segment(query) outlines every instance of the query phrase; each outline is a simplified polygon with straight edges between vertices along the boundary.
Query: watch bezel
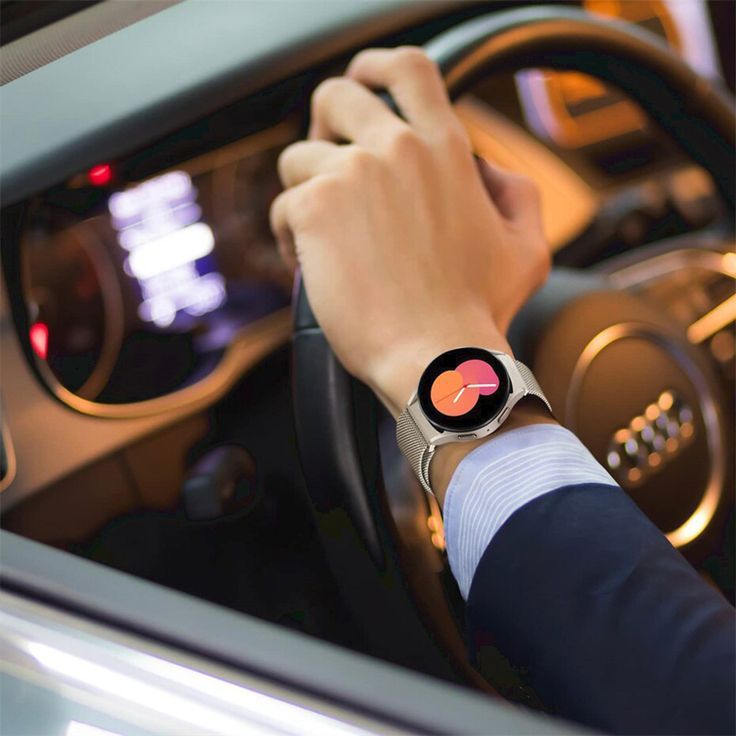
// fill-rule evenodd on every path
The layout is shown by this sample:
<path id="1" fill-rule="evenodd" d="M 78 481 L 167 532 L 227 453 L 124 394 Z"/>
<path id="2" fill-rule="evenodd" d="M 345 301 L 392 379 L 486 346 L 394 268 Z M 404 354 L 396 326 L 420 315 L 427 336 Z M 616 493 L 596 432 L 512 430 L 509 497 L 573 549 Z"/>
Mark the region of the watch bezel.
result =
<path id="1" fill-rule="evenodd" d="M 458 435 L 476 432 L 490 425 L 502 415 L 508 404 L 513 391 L 513 378 L 508 369 L 506 354 L 474 346 L 467 346 L 448 350 L 437 356 L 425 369 L 419 382 L 416 394 L 416 400 L 426 421 L 438 432 Z M 444 370 L 452 370 L 465 360 L 480 359 L 490 364 L 498 376 L 500 384 L 498 391 L 487 397 L 481 397 L 473 409 L 460 417 L 453 418 L 443 414 L 433 406 L 430 397 L 431 386 L 437 376 Z"/>

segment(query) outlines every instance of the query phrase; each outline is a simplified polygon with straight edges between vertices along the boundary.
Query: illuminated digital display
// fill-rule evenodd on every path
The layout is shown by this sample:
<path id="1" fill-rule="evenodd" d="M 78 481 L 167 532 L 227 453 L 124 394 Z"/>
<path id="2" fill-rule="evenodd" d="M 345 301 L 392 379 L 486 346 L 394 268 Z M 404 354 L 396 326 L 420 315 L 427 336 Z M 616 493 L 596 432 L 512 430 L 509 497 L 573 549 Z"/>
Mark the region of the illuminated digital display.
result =
<path id="1" fill-rule="evenodd" d="M 197 201 L 197 191 L 186 171 L 173 171 L 149 180 L 127 190 L 115 193 L 109 198 L 108 207 L 119 244 L 128 254 L 123 267 L 127 275 L 135 279 L 140 287 L 142 299 L 138 309 L 139 318 L 163 328 L 171 325 L 182 312 L 195 318 L 219 308 L 226 299 L 225 278 L 212 266 L 211 257 L 215 244 L 214 231 L 201 219 L 202 213 Z"/>

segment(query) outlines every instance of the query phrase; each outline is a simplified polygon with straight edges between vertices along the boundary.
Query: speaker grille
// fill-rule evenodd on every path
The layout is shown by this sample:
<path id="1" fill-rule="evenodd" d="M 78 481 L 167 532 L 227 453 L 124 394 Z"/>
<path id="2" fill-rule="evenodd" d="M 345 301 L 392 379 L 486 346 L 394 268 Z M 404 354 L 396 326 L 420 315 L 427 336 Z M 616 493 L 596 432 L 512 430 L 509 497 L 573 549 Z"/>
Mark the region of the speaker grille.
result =
<path id="1" fill-rule="evenodd" d="M 176 4 L 182 0 L 107 0 L 9 43 L 0 49 L 0 85 L 4 85 L 92 43 Z"/>

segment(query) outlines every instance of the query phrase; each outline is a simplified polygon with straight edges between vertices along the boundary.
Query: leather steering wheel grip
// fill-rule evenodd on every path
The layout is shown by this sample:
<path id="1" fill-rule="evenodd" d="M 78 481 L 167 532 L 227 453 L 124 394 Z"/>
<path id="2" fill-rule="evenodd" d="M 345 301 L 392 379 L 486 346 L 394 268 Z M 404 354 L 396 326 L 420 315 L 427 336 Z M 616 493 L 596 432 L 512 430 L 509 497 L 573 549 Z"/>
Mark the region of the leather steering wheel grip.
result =
<path id="1" fill-rule="evenodd" d="M 644 110 L 682 149 L 689 157 L 708 171 L 730 210 L 734 208 L 736 169 L 734 100 L 726 92 L 715 87 L 678 57 L 654 34 L 620 21 L 600 18 L 578 9 L 549 6 L 539 6 L 486 15 L 466 22 L 439 36 L 425 46 L 426 53 L 440 66 L 452 100 L 488 74 L 538 67 L 584 72 L 616 86 L 637 102 Z"/>

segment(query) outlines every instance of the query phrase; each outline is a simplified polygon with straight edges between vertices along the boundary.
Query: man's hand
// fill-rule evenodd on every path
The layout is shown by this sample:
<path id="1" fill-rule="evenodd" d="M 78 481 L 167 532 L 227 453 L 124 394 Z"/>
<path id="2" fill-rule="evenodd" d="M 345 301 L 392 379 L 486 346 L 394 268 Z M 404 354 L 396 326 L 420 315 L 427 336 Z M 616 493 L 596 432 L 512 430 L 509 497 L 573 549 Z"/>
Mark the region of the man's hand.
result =
<path id="1" fill-rule="evenodd" d="M 542 232 L 537 191 L 531 180 L 475 163 L 467 137 L 450 104 L 438 68 L 417 48 L 401 48 L 394 50 L 369 50 L 356 55 L 344 77 L 324 81 L 313 94 L 310 140 L 288 146 L 279 159 L 280 176 L 286 189 L 272 205 L 271 222 L 285 260 L 300 266 L 312 307 L 335 353 L 347 370 L 375 390 L 395 417 L 404 408 L 426 365 L 442 351 L 467 344 L 510 351 L 504 336 L 509 323 L 526 299 L 545 281 L 549 268 L 549 251 Z M 399 118 L 370 90 L 388 89 L 405 118 Z"/>

